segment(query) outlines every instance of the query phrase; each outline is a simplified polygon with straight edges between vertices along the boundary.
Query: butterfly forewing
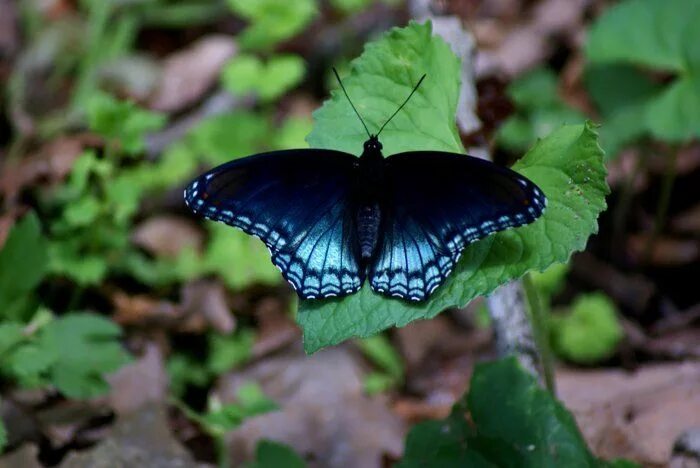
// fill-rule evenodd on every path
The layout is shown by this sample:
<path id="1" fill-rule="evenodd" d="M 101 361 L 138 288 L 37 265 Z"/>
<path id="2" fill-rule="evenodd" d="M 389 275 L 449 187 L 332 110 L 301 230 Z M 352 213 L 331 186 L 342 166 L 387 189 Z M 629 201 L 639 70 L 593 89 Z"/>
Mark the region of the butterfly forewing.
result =
<path id="1" fill-rule="evenodd" d="M 351 207 L 352 171 L 357 159 L 349 154 L 337 151 L 308 149 L 271 152 L 236 160 L 213 169 L 192 182 L 185 191 L 185 200 L 189 207 L 205 217 L 237 227 L 249 234 L 259 237 L 269 249 L 274 263 L 302 298 L 314 298 L 348 294 L 358 291 L 365 279 L 358 263 L 356 249 L 357 243 Z"/>
<path id="2" fill-rule="evenodd" d="M 458 154 L 439 152 L 408 152 L 390 156 L 386 161 L 387 175 L 382 238 L 375 259 L 368 272 L 371 286 L 374 290 L 386 295 L 417 301 L 426 299 L 449 275 L 466 245 L 498 231 L 531 223 L 541 215 L 546 205 L 546 198 L 539 188 L 529 180 L 510 170 L 480 159 Z"/>

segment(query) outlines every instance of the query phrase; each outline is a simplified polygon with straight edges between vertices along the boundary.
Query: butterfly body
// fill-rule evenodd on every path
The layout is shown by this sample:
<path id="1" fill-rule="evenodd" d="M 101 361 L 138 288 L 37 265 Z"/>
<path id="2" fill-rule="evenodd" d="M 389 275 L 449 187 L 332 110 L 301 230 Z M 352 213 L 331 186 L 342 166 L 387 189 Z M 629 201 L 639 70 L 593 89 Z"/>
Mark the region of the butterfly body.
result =
<path id="1" fill-rule="evenodd" d="M 383 158 L 381 144 L 375 135 L 365 142 L 361 157 L 338 151 L 315 149 L 286 150 L 260 154 L 232 161 L 209 171 L 193 181 L 185 190 L 185 201 L 191 209 L 207 218 L 229 224 L 261 239 L 269 249 L 273 262 L 302 299 L 315 299 L 356 293 L 367 279 L 374 292 L 411 301 L 424 301 L 446 280 L 466 245 L 498 231 L 531 223 L 544 212 L 546 198 L 536 185 L 517 173 L 489 162 L 461 154 L 429 151 L 400 153 Z"/>

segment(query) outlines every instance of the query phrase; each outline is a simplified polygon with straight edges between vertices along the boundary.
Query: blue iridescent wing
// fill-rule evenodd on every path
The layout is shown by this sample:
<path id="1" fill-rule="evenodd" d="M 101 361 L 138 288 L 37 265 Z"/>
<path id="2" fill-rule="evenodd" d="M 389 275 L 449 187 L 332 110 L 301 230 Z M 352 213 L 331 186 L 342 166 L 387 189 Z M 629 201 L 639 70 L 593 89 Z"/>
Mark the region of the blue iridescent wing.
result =
<path id="1" fill-rule="evenodd" d="M 388 177 L 382 238 L 375 259 L 368 272 L 371 286 L 376 291 L 385 295 L 416 301 L 424 300 L 446 279 L 457 262 L 462 251 L 468 244 L 498 231 L 531 223 L 541 215 L 546 205 L 546 197 L 535 184 L 515 172 L 480 159 L 458 154 L 438 152 L 408 152 L 390 156 L 387 160 Z"/>
<path id="2" fill-rule="evenodd" d="M 185 190 L 185 202 L 194 212 L 212 220 L 225 222 L 261 239 L 270 250 L 272 261 L 302 298 L 317 298 L 349 294 L 358 291 L 365 279 L 358 263 L 356 233 L 349 203 L 352 187 L 353 167 L 358 159 L 349 154 L 335 151 L 307 149 L 270 152 L 232 161 L 209 171 L 192 182 Z"/>

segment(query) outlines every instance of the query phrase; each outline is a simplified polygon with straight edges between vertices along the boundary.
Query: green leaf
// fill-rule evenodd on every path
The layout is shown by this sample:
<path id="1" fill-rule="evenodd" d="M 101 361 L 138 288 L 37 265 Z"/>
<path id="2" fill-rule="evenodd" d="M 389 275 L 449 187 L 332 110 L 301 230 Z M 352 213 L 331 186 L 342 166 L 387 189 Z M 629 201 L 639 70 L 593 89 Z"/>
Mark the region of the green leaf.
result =
<path id="1" fill-rule="evenodd" d="M 221 405 L 215 402 L 210 401 L 210 407 L 207 413 L 201 416 L 200 421 L 206 430 L 215 435 L 222 435 L 238 427 L 246 420 L 255 416 L 278 410 L 279 406 L 273 401 L 267 398 L 256 383 L 251 382 L 246 384 L 241 385 L 238 390 L 236 403 Z"/>
<path id="2" fill-rule="evenodd" d="M 211 236 L 205 254 L 203 271 L 218 274 L 228 286 L 234 289 L 241 289 L 255 283 L 270 284 L 276 284 L 280 282 L 281 276 L 279 272 L 269 260 L 269 253 L 265 246 L 260 240 L 220 223 L 207 223 Z"/>
<path id="3" fill-rule="evenodd" d="M 220 375 L 228 371 L 244 364 L 252 357 L 252 349 L 255 342 L 255 333 L 251 330 L 242 330 L 232 335 L 225 335 L 211 334 L 209 337 L 209 353 L 207 359 L 207 368 L 215 375 Z"/>
<path id="4" fill-rule="evenodd" d="M 69 239 L 67 240 L 55 240 L 50 243 L 48 248 L 49 256 L 49 270 L 54 274 L 66 275 L 81 285 L 94 285 L 100 283 L 107 273 L 108 267 L 105 256 L 88 254 L 80 252 L 81 246 L 75 239 Z"/>
<path id="5" fill-rule="evenodd" d="M 532 280 L 539 293 L 549 298 L 561 292 L 565 285 L 566 276 L 569 270 L 569 265 L 565 263 L 555 263 L 542 272 L 534 272 L 530 275 Z"/>
<path id="6" fill-rule="evenodd" d="M 247 112 L 236 112 L 215 116 L 205 120 L 192 131 L 188 138 L 195 154 L 203 156 L 205 161 L 213 165 L 221 163 L 257 152 L 264 144 L 269 137 L 270 127 L 268 120 L 260 115 Z"/>
<path id="7" fill-rule="evenodd" d="M 30 295 L 43 279 L 48 268 L 47 242 L 41 232 L 40 222 L 32 211 L 13 226 L 4 244 L 0 248 L 0 317 L 10 318 L 11 317 L 20 318 L 28 302 Z"/>
<path id="8" fill-rule="evenodd" d="M 47 325 L 42 336 L 42 346 L 55 355 L 55 364 L 51 367 L 50 380 L 59 390 L 67 396 L 75 398 L 88 398 L 105 393 L 109 388 L 104 378 L 105 374 L 116 370 L 130 361 L 130 357 L 124 350 L 118 340 L 121 334 L 121 328 L 109 320 L 91 313 L 71 313 L 55 320 Z"/>
<path id="9" fill-rule="evenodd" d="M 508 150 L 516 153 L 525 151 L 538 139 L 547 135 L 564 124 L 582 123 L 586 118 L 579 112 L 565 104 L 558 96 L 557 76 L 550 69 L 538 68 L 513 81 L 506 90 L 516 106 L 517 112 L 506 120 L 499 129 L 496 136 L 499 144 Z"/>
<path id="10" fill-rule="evenodd" d="M 414 426 L 407 437 L 405 455 L 399 466 L 405 468 L 426 466 L 457 467 L 463 466 L 512 468 L 599 467 L 614 466 L 596 458 L 588 449 L 573 417 L 564 406 L 538 385 L 534 377 L 520 367 L 515 358 L 511 357 L 488 363 L 478 364 L 471 379 L 469 394 L 455 405 L 450 416 L 443 421 L 428 421 Z M 464 415 L 470 412 L 470 422 Z"/>
<path id="11" fill-rule="evenodd" d="M 183 353 L 174 353 L 168 360 L 166 368 L 169 378 L 169 386 L 171 393 L 179 397 L 183 396 L 187 387 L 191 385 L 198 387 L 203 387 L 208 383 L 210 376 L 206 367 L 198 360 L 190 356 Z"/>
<path id="12" fill-rule="evenodd" d="M 678 77 L 650 99 L 641 113 L 644 117 L 646 130 L 659 139 L 675 142 L 681 142 L 700 135 L 700 86 L 700 28 L 696 27 L 700 19 L 700 3 L 694 0 L 671 0 L 664 2 L 649 0 L 629 0 L 620 3 L 609 9 L 591 28 L 586 45 L 586 53 L 590 62 L 596 64 L 634 64 L 657 70 L 673 72 Z"/>
<path id="13" fill-rule="evenodd" d="M 388 155 L 404 151 L 419 150 L 438 150 L 456 152 L 464 152 L 454 121 L 459 91 L 460 64 L 458 59 L 443 40 L 437 36 L 432 36 L 431 23 L 419 24 L 412 21 L 408 27 L 392 29 L 378 41 L 367 44 L 362 55 L 353 61 L 350 75 L 343 77 L 343 82 L 357 109 L 366 123 L 370 132 L 376 133 L 382 125 L 406 98 L 423 74 L 428 75 L 409 103 L 387 126 L 382 133 L 383 152 Z M 364 129 L 342 92 L 338 89 L 331 93 L 331 98 L 313 114 L 315 124 L 313 130 L 307 139 L 311 147 L 335 149 L 355 154 L 361 152 L 363 143 L 367 138 Z"/>
<path id="14" fill-rule="evenodd" d="M 126 154 L 135 155 L 143 151 L 145 134 L 150 131 L 158 130 L 165 124 L 166 118 L 163 114 L 147 111 L 139 108 L 131 101 L 120 101 L 107 94 L 98 92 L 91 94 L 87 103 L 87 109 L 88 121 L 90 129 L 109 139 L 119 141 L 121 148 Z"/>
<path id="15" fill-rule="evenodd" d="M 601 143 L 608 157 L 613 157 L 627 145 L 639 139 L 647 134 L 647 130 L 645 114 L 648 101 L 662 88 L 633 66 L 625 65 L 602 65 L 590 66 L 586 71 L 584 77 L 588 91 L 604 119 L 604 124 L 601 129 Z"/>
<path id="16" fill-rule="evenodd" d="M 307 466 L 304 460 L 298 455 L 294 451 L 291 447 L 281 443 L 265 439 L 259 441 L 256 447 L 256 452 L 255 461 L 245 464 L 245 468 L 304 468 Z"/>
<path id="17" fill-rule="evenodd" d="M 624 332 L 617 316 L 617 311 L 615 305 L 608 297 L 601 293 L 593 293 L 579 296 L 571 306 L 571 310 L 567 315 L 553 314 L 551 325 L 552 344 L 557 353 L 563 357 L 577 363 L 588 364 L 594 363 L 610 357 L 623 337 Z"/>
<path id="18" fill-rule="evenodd" d="M 605 197 L 609 191 L 605 178 L 606 173 L 602 162 L 603 154 L 597 143 L 596 134 L 590 124 L 562 127 L 540 142 L 512 168 L 535 182 L 548 197 L 548 206 L 543 216 L 531 225 L 501 232 L 470 245 L 465 249 L 457 266 L 444 285 L 437 289 L 429 301 L 417 304 L 391 299 L 375 294 L 366 286 L 356 294 L 340 299 L 320 301 L 302 301 L 297 319 L 303 330 L 306 352 L 313 352 L 323 347 L 335 344 L 354 336 L 367 337 L 392 326 L 402 326 L 414 320 L 434 317 L 446 308 L 463 306 L 475 297 L 488 294 L 500 285 L 521 276 L 529 270 L 542 271 L 552 264 L 566 262 L 572 253 L 584 249 L 589 236 L 597 231 L 597 216 L 606 208 Z"/>
<path id="19" fill-rule="evenodd" d="M 317 13 L 315 0 L 296 0 L 292 2 L 285 0 L 227 0 L 227 3 L 233 12 L 250 21 L 250 25 L 239 35 L 239 42 L 246 48 L 268 49 L 276 44 L 292 37 L 305 28 Z"/>
<path id="20" fill-rule="evenodd" d="M 234 95 L 244 95 L 250 93 L 256 93 L 263 101 L 273 101 L 295 86 L 303 79 L 305 71 L 305 63 L 301 57 L 294 55 L 277 55 L 270 58 L 264 65 L 258 57 L 242 54 L 232 59 L 223 70 L 222 77 L 223 86 Z"/>

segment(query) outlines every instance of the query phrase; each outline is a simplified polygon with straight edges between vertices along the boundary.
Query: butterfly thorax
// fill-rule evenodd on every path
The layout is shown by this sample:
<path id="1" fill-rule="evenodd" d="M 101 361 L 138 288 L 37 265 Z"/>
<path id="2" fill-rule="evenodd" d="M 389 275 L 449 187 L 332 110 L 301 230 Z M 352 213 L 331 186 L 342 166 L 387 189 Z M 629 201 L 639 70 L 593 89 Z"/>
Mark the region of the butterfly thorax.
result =
<path id="1" fill-rule="evenodd" d="M 385 162 L 381 152 L 382 146 L 377 137 L 373 136 L 364 144 L 364 149 L 357 166 L 357 180 L 355 192 L 356 206 L 356 218 L 357 236 L 362 260 L 366 262 L 373 258 L 379 239 L 380 228 L 382 217 L 382 188 L 385 182 L 384 166 Z"/>

